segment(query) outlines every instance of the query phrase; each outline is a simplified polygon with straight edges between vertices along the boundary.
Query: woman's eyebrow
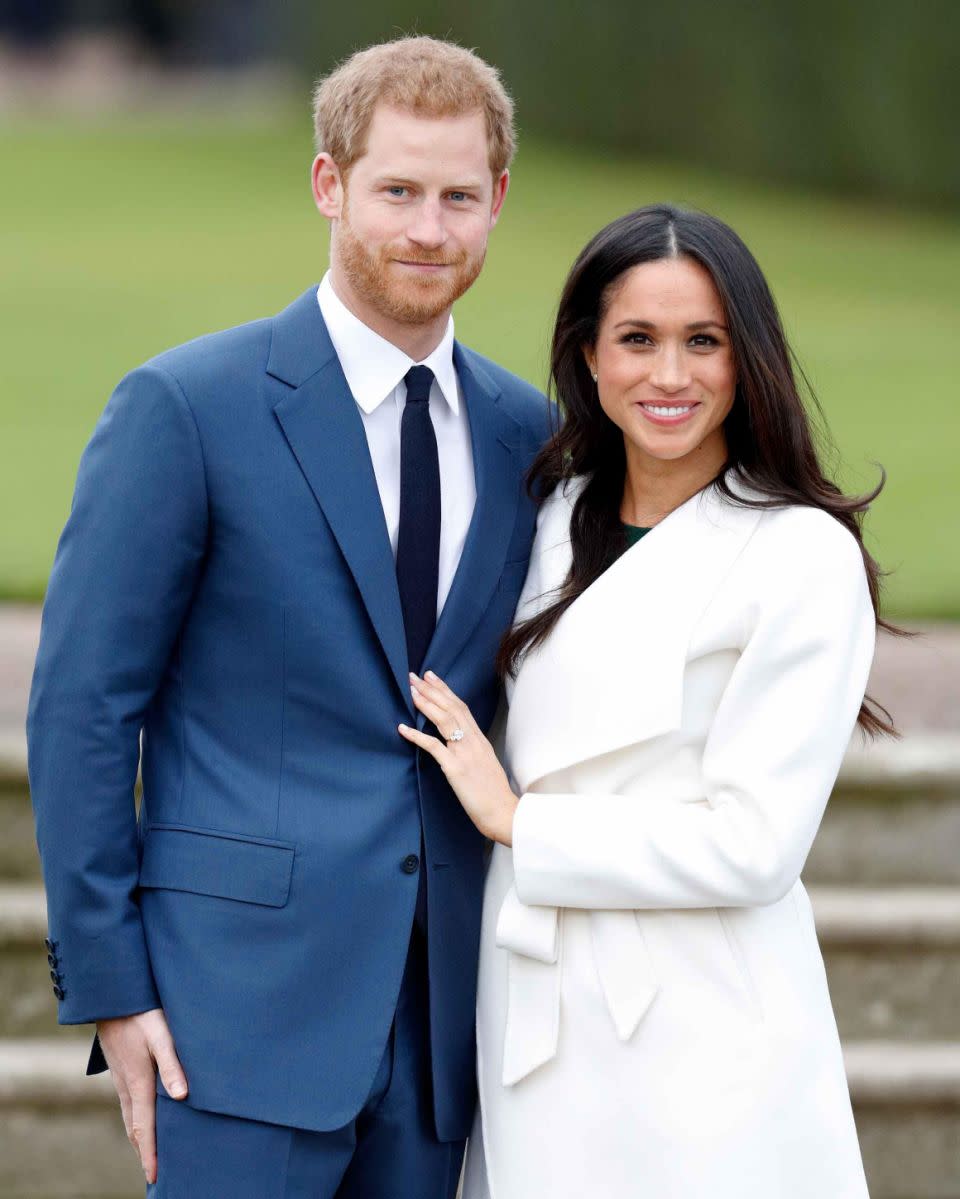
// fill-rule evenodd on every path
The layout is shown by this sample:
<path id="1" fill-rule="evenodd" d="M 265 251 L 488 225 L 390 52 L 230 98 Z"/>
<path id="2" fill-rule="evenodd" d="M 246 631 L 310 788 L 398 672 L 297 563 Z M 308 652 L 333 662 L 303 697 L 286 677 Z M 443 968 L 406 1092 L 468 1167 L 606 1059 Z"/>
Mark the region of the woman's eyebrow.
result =
<path id="1" fill-rule="evenodd" d="M 636 328 L 653 330 L 657 328 L 655 322 L 636 318 L 628 318 L 619 322 L 613 327 L 617 329 L 627 326 Z M 688 324 L 685 328 L 690 331 L 695 331 L 710 328 L 716 328 L 727 332 L 726 326 L 722 322 L 714 320 L 705 320 Z"/>

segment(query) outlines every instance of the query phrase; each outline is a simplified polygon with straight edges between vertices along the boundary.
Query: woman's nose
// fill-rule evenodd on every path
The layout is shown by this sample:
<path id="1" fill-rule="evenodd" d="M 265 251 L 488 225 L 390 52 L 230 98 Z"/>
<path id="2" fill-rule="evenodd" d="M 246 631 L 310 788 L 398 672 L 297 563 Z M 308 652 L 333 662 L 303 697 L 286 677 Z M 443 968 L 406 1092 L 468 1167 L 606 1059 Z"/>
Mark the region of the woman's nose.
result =
<path id="1" fill-rule="evenodd" d="M 689 373 L 681 350 L 673 347 L 662 347 L 656 355 L 650 375 L 650 382 L 660 390 L 667 392 L 676 392 L 684 389 L 689 381 Z"/>

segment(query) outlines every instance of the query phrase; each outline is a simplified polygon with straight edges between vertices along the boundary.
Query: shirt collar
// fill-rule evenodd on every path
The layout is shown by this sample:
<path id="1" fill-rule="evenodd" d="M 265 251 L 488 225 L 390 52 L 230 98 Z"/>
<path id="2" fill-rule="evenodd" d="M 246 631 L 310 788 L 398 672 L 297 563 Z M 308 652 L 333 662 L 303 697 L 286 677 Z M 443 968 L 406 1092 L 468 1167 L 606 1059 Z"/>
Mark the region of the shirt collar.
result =
<path id="1" fill-rule="evenodd" d="M 317 298 L 321 313 L 352 394 L 363 411 L 369 414 L 391 395 L 413 365 L 425 365 L 432 370 L 444 399 L 455 414 L 459 413 L 459 390 L 453 361 L 454 325 L 451 315 L 441 342 L 428 357 L 419 364 L 396 346 L 379 335 L 351 312 L 334 291 L 328 270 L 317 289 Z"/>

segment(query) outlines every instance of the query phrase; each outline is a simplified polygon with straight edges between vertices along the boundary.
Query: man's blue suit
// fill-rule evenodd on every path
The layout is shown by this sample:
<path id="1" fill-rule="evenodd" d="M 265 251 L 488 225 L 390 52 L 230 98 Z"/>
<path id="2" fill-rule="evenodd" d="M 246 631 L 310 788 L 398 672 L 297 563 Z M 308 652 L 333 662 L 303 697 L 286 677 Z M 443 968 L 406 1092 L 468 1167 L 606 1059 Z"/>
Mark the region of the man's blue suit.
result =
<path id="1" fill-rule="evenodd" d="M 410 939 L 420 869 L 428 871 L 429 1018 L 437 1135 L 447 1142 L 467 1136 L 474 1106 L 475 979 L 486 847 L 432 760 L 399 737 L 397 724 L 414 719 L 394 562 L 361 419 L 310 289 L 278 316 L 199 339 L 160 355 L 127 376 L 117 388 L 82 459 L 73 504 L 51 575 L 28 717 L 30 779 L 48 900 L 49 933 L 61 1024 L 83 1023 L 163 1006 L 197 1108 L 310 1130 L 332 1130 L 352 1120 L 365 1101 L 385 1050 Z M 498 698 L 493 659 L 524 580 L 536 516 L 522 478 L 548 433 L 548 405 L 539 391 L 458 344 L 454 358 L 470 423 L 478 500 L 462 558 L 425 661 L 469 704 L 482 728 L 490 724 Z M 138 822 L 133 799 L 142 732 L 142 799 Z"/>

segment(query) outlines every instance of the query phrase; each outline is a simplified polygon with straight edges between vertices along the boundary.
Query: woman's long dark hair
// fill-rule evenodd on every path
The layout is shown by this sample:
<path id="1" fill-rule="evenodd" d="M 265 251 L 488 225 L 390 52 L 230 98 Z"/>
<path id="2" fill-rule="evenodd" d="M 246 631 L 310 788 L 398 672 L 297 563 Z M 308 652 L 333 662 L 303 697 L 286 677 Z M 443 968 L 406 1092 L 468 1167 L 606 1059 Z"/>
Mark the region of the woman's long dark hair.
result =
<path id="1" fill-rule="evenodd" d="M 625 549 L 625 537 L 620 518 L 626 468 L 623 433 L 603 412 L 583 352 L 595 343 L 600 324 L 616 285 L 628 270 L 643 263 L 684 256 L 702 265 L 711 276 L 725 310 L 738 381 L 734 402 L 724 425 L 728 457 L 714 484 L 732 503 L 761 508 L 801 505 L 823 509 L 850 531 L 860 546 L 878 627 L 901 632 L 879 616 L 880 569 L 863 544 L 862 516 L 884 486 L 885 475 L 872 493 L 847 498 L 822 472 L 809 417 L 798 391 L 792 359 L 773 296 L 757 261 L 734 231 L 715 217 L 666 205 L 643 207 L 609 224 L 588 243 L 572 267 L 561 297 L 552 341 L 550 389 L 565 412 L 565 421 L 534 461 L 527 480 L 530 494 L 542 499 L 564 481 L 580 475 L 587 478 L 571 517 L 572 566 L 567 578 L 545 611 L 517 625 L 504 637 L 496 663 L 502 675 L 516 672 L 524 652 L 542 643 L 566 610 Z M 867 734 L 895 733 L 889 712 L 866 696 L 857 721 Z M 738 497 L 723 478 L 729 469 L 765 498 L 754 501 Z M 803 372 L 797 367 L 823 428 L 823 415 Z"/>

